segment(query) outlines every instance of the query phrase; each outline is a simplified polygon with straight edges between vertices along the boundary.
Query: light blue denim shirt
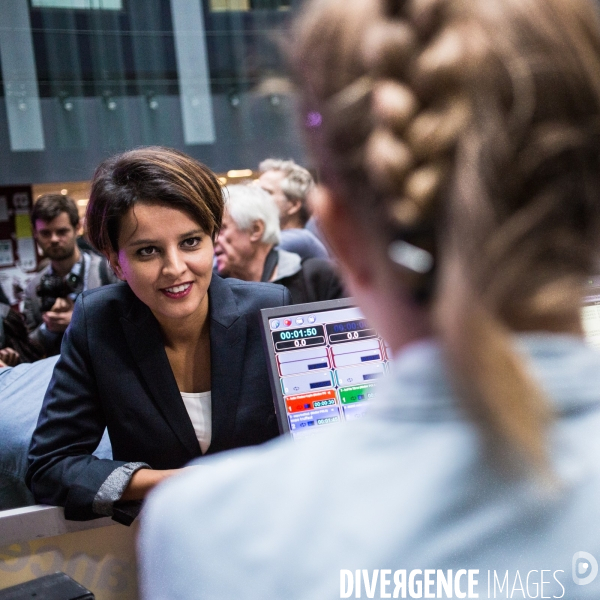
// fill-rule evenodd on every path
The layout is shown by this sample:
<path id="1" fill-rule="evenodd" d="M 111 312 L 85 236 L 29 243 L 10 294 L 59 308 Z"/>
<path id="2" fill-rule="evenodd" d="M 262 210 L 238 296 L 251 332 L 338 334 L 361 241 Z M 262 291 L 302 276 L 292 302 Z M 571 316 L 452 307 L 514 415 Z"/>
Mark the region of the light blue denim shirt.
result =
<path id="1" fill-rule="evenodd" d="M 420 584 L 422 597 L 449 597 L 443 585 L 437 594 L 441 575 L 454 582 L 452 597 L 528 598 L 533 597 L 600 598 L 600 575 L 591 578 L 600 559 L 600 353 L 572 336 L 522 335 L 517 342 L 552 401 L 555 417 L 549 439 L 552 461 L 560 486 L 551 489 L 532 479 L 510 478 L 490 462 L 477 427 L 465 417 L 449 384 L 440 347 L 432 340 L 408 346 L 394 361 L 392 373 L 383 384 L 368 416 L 301 442 L 279 439 L 262 447 L 223 454 L 171 480 L 154 492 L 143 514 L 140 543 L 142 596 L 147 599 L 241 599 L 272 600 L 392 597 L 417 597 Z M 358 596 L 357 571 L 361 582 Z"/>
<path id="2" fill-rule="evenodd" d="M 58 355 L 32 363 L 27 363 L 12 367 L 0 368 L 0 510 L 15 508 L 35 504 L 33 496 L 24 483 L 28 464 L 28 450 L 41 408 L 44 396 L 52 375 Z M 95 454 L 99 458 L 110 458 L 113 454 L 106 431 Z"/>

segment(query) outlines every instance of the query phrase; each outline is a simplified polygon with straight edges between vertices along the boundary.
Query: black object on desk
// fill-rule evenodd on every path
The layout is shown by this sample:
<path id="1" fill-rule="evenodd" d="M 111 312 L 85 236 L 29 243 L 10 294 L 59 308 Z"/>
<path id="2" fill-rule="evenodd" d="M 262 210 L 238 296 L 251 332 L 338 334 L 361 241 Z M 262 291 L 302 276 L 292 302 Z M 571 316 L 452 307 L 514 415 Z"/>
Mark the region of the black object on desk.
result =
<path id="1" fill-rule="evenodd" d="M 61 571 L 53 574 L 44 576 L 0 591 L 0 600 L 94 600 L 94 594 Z"/>

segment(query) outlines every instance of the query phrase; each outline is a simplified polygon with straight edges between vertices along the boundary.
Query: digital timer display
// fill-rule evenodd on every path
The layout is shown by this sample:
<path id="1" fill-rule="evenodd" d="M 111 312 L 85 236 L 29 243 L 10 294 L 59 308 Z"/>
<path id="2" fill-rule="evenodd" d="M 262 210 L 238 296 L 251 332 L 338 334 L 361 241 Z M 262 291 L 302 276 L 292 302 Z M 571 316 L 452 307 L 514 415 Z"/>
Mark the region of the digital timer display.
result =
<path id="1" fill-rule="evenodd" d="M 317 419 L 316 423 L 318 424 L 316 425 L 322 425 L 339 422 L 339 416 L 334 416 L 336 417 L 328 417 L 320 419 Z"/>
<path id="2" fill-rule="evenodd" d="M 362 330 L 368 328 L 368 324 L 365 320 L 361 319 L 362 320 L 357 320 L 331 324 L 327 327 L 328 333 L 344 333 L 352 331 Z"/>
<path id="3" fill-rule="evenodd" d="M 363 319 L 327 324 L 326 327 L 329 340 L 331 344 L 350 342 L 350 341 L 366 339 L 378 337 L 374 329 L 369 328 L 368 323 Z"/>
<path id="4" fill-rule="evenodd" d="M 323 325 L 314 325 L 316 326 L 298 328 L 280 331 L 273 331 L 272 336 L 276 351 L 280 352 L 288 350 L 296 350 L 304 348 L 325 345 L 325 333 Z"/>
<path id="5" fill-rule="evenodd" d="M 278 337 L 279 341 L 283 341 L 293 339 L 299 339 L 311 337 L 314 337 L 318 335 L 318 331 L 317 327 L 309 327 L 307 328 L 303 328 L 284 331 L 276 332 L 273 336 Z M 319 327 L 322 334 L 322 326 Z"/>

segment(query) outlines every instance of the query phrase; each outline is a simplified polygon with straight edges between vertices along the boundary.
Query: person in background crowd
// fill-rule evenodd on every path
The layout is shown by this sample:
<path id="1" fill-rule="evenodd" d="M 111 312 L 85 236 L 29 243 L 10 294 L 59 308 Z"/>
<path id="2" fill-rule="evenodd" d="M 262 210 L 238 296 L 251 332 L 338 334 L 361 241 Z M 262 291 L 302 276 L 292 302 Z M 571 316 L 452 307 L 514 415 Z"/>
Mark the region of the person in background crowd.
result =
<path id="1" fill-rule="evenodd" d="M 147 492 L 194 458 L 241 446 L 259 444 L 279 435 L 259 329 L 258 310 L 291 303 L 285 287 L 223 279 L 212 272 L 214 241 L 221 224 L 224 195 L 215 175 L 208 168 L 178 150 L 146 146 L 106 159 L 95 171 L 87 211 L 88 234 L 92 244 L 108 258 L 121 283 L 79 294 L 30 447 L 27 482 L 38 503 L 64 506 L 66 519 L 86 520 L 108 515 L 127 526 L 133 521 Z M 115 460 L 97 460 L 92 454 L 107 427 Z"/>
<path id="2" fill-rule="evenodd" d="M 29 339 L 28 332 L 23 319 L 22 315 L 11 309 L 9 301 L 1 287 L 0 288 L 0 368 L 10 366 L 15 366 L 22 362 L 33 362 L 45 356 L 43 348 L 38 344 Z"/>
<path id="3" fill-rule="evenodd" d="M 75 298 L 83 291 L 96 288 L 109 283 L 114 283 L 116 279 L 109 269 L 106 260 L 96 254 L 80 250 L 76 242 L 80 221 L 76 204 L 70 197 L 57 194 L 49 194 L 40 197 L 34 205 L 31 217 L 35 240 L 45 255 L 50 260 L 50 264 L 32 278 L 25 291 L 24 315 L 31 339 L 41 344 L 48 356 L 59 354 L 63 334 L 71 321 Z"/>
<path id="4" fill-rule="evenodd" d="M 278 210 L 274 199 L 258 187 L 249 185 L 235 185 L 227 187 L 225 211 L 222 224 L 215 245 L 216 267 L 218 273 L 224 277 L 233 277 L 247 281 L 258 281 L 278 283 L 287 287 L 291 294 L 293 304 L 340 298 L 344 295 L 341 283 L 332 263 L 324 259 L 310 258 L 303 261 L 299 255 L 277 247 L 280 237 Z"/>
<path id="5" fill-rule="evenodd" d="M 510 597 L 599 598 L 600 545 L 600 353 L 584 341 L 580 313 L 587 277 L 595 272 L 600 248 L 600 17 L 595 0 L 310 0 L 289 36 L 308 140 L 323 182 L 312 204 L 324 234 L 343 269 L 350 290 L 372 326 L 384 336 L 391 349 L 390 373 L 362 420 L 327 429 L 300 443 L 283 440 L 257 450 L 235 453 L 166 484 L 150 499 L 141 529 L 141 586 L 143 599 L 274 599 Z"/>
<path id="6" fill-rule="evenodd" d="M 9 313 L 10 309 L 9 301 L 1 287 L 0 288 L 0 368 L 8 366 L 14 366 L 20 362 L 20 359 L 17 352 L 12 348 L 7 345 L 4 332 L 4 320 Z"/>
<path id="7" fill-rule="evenodd" d="M 279 221 L 281 232 L 279 245 L 281 249 L 298 254 L 302 259 L 311 258 L 320 258 L 325 259 L 329 257 L 328 251 L 316 235 L 305 227 L 311 216 L 308 201 L 308 197 L 314 186 L 313 178 L 308 171 L 291 160 L 282 160 L 270 158 L 261 162 L 259 166 L 260 176 L 256 183 L 273 197 L 279 212 Z"/>
<path id="8" fill-rule="evenodd" d="M 4 304 L 8 306 L 9 306 L 9 301 L 3 289 L 2 290 L 2 286 L 0 286 L 0 304 Z"/>

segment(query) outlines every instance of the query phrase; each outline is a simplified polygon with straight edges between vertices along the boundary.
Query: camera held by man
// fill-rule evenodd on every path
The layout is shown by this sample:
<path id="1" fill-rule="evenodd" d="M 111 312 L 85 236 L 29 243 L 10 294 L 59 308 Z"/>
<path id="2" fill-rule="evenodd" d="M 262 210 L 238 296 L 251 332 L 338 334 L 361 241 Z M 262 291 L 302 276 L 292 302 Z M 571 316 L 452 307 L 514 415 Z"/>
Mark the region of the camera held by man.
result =
<path id="1" fill-rule="evenodd" d="M 82 284 L 81 279 L 73 273 L 69 273 L 65 278 L 59 276 L 51 273 L 47 273 L 42 276 L 39 284 L 36 289 L 36 293 L 40 298 L 42 312 L 49 312 L 55 304 L 58 298 L 75 300 L 76 296 L 81 292 Z"/>

